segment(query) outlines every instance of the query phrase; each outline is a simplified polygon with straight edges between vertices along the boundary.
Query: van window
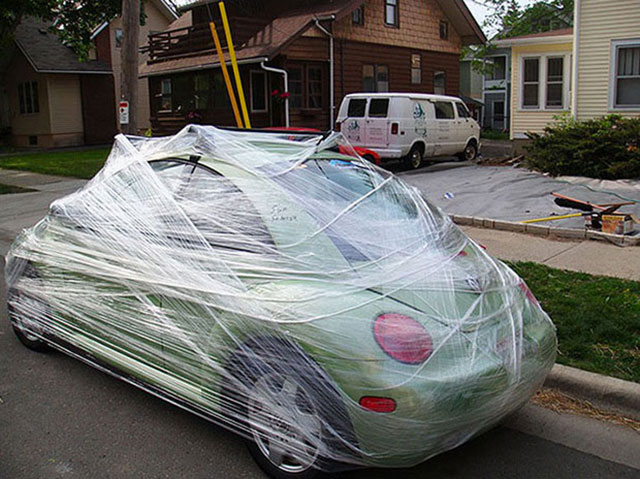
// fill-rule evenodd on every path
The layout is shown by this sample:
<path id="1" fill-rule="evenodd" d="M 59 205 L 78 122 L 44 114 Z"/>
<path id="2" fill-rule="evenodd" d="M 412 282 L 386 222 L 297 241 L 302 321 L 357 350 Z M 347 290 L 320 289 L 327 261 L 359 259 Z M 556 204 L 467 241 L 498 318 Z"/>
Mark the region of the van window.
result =
<path id="1" fill-rule="evenodd" d="M 378 117 L 382 118 L 387 117 L 388 110 L 389 104 L 389 99 L 376 98 L 371 100 L 369 108 L 369 117 Z"/>
<path id="2" fill-rule="evenodd" d="M 347 117 L 364 117 L 365 115 L 366 104 L 367 100 L 365 99 L 350 99 L 348 107 Z"/>
<path id="3" fill-rule="evenodd" d="M 437 119 L 454 119 L 455 117 L 452 103 L 448 102 L 435 102 L 435 113 Z"/>
<path id="4" fill-rule="evenodd" d="M 456 106 L 459 118 L 470 118 L 471 116 L 467 108 L 464 104 L 457 102 L 456 101 Z"/>

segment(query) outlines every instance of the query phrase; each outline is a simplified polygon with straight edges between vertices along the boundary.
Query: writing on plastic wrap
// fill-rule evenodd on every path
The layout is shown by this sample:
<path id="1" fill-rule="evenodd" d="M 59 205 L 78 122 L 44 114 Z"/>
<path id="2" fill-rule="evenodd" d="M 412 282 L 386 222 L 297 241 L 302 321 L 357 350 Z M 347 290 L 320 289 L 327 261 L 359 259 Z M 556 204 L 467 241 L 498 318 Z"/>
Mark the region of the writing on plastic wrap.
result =
<path id="1" fill-rule="evenodd" d="M 82 189 L 53 203 L 46 217 L 17 238 L 7 257 L 6 276 L 10 317 L 16 330 L 128 380 L 253 440 L 255 450 L 282 471 L 303 472 L 311 468 L 327 470 L 355 465 L 410 466 L 464 442 L 523 405 L 543 382 L 555 359 L 556 339 L 552 322 L 514 271 L 482 250 L 421 194 L 389 173 L 357 157 L 339 153 L 352 150 L 340 134 L 329 135 L 230 131 L 191 125 L 174 136 L 162 138 L 117 137 L 105 167 Z"/>

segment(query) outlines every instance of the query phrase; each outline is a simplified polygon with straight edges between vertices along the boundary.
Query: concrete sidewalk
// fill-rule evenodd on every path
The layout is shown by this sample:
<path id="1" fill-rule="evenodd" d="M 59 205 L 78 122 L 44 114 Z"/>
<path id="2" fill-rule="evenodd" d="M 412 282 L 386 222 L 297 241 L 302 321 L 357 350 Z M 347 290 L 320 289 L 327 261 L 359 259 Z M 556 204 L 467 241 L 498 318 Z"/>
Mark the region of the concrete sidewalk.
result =
<path id="1" fill-rule="evenodd" d="M 518 233 L 466 226 L 461 226 L 462 230 L 478 243 L 486 247 L 488 252 L 499 259 L 514 261 L 530 261 L 544 264 L 551 267 L 587 273 L 640 281 L 640 253 L 637 248 L 622 248 L 611 244 L 589 240 L 581 241 L 555 240 Z"/>

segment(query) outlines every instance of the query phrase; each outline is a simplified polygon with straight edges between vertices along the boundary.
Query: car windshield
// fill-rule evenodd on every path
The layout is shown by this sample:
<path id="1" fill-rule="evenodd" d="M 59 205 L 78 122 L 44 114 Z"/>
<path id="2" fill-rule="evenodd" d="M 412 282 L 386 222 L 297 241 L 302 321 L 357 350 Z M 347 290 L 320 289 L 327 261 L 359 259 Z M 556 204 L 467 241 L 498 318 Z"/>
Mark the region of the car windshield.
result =
<path id="1" fill-rule="evenodd" d="M 425 241 L 429 234 L 437 229 L 425 223 L 425 217 L 440 224 L 445 220 L 437 209 L 429 206 L 420 195 L 385 171 L 374 167 L 365 162 L 340 155 L 315 155 L 304 162 L 293 166 L 283 174 L 276 175 L 272 178 L 301 204 L 311 217 L 315 219 L 320 228 L 333 242 L 345 258 L 351 261 L 369 261 L 400 253 L 409 254 Z M 426 208 L 427 215 L 419 214 L 420 208 Z"/>

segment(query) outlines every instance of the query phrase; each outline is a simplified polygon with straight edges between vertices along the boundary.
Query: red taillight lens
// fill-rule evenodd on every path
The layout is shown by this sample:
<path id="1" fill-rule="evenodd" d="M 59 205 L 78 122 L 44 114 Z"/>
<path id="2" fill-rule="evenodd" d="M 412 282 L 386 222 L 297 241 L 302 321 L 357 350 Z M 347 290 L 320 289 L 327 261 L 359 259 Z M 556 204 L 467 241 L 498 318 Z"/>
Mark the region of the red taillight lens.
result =
<path id="1" fill-rule="evenodd" d="M 341 130 L 341 124 L 340 122 L 336 122 L 335 125 L 335 130 L 336 132 L 340 132 Z"/>
<path id="2" fill-rule="evenodd" d="M 384 413 L 388 413 L 392 412 L 396 409 L 396 405 L 395 400 L 390 398 L 367 396 L 363 396 L 365 397 L 360 398 L 359 405 L 365 409 L 375 412 Z"/>
<path id="3" fill-rule="evenodd" d="M 401 362 L 409 364 L 418 364 L 423 362 L 430 356 L 433 351 L 433 345 L 432 338 L 420 323 L 408 316 L 395 313 L 388 313 L 380 315 L 375 321 L 374 326 L 374 332 L 375 338 L 382 350 L 394 359 Z"/>
<path id="4" fill-rule="evenodd" d="M 524 281 L 521 281 L 518 285 L 518 287 L 522 290 L 529 301 L 533 304 L 538 307 L 540 307 L 540 305 L 538 301 L 530 289 Z"/>
<path id="5" fill-rule="evenodd" d="M 399 126 L 399 124 L 397 123 L 392 123 L 391 126 L 391 134 L 395 135 L 398 134 Z"/>

